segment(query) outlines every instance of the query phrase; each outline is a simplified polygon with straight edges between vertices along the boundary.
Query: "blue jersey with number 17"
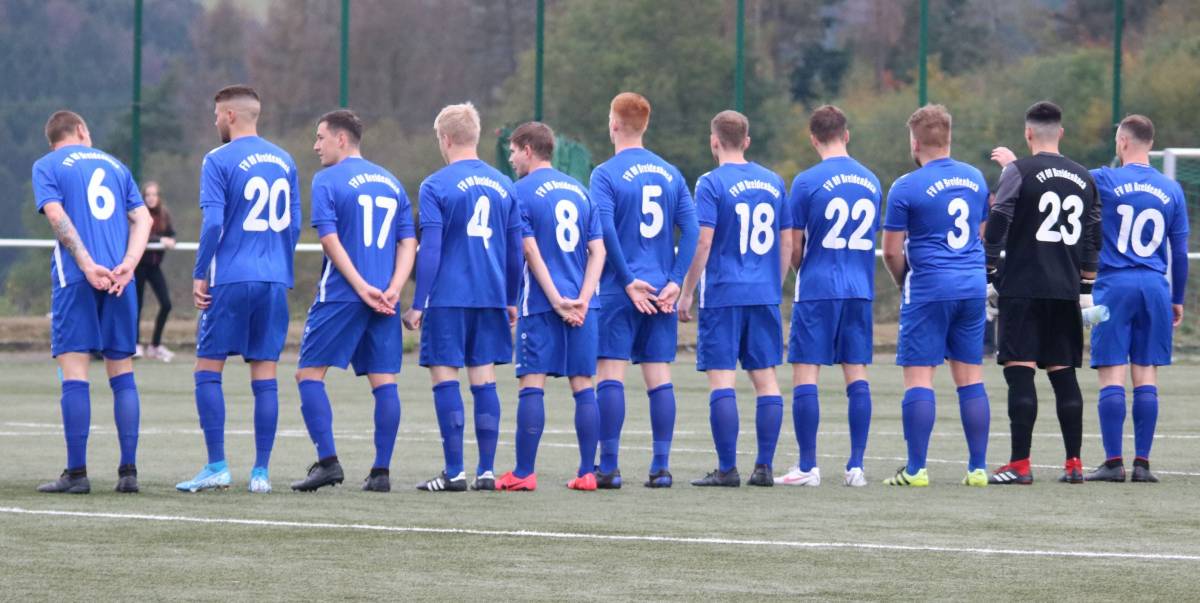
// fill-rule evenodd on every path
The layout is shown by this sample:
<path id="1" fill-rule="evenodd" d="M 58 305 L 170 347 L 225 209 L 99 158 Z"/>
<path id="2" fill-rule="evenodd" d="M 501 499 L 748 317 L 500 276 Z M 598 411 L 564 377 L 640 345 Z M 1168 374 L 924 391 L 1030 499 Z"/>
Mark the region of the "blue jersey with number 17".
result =
<path id="1" fill-rule="evenodd" d="M 395 268 L 396 244 L 406 238 L 415 238 L 415 232 L 410 201 L 398 180 L 388 171 L 360 157 L 348 157 L 314 175 L 312 183 L 312 224 L 321 237 L 335 232 L 357 272 L 369 284 L 381 290 L 387 289 Z M 352 302 L 360 299 L 346 279 L 326 256 L 318 287 L 317 302 Z"/>
<path id="2" fill-rule="evenodd" d="M 577 180 L 553 168 L 536 169 L 515 183 L 523 226 L 523 238 L 534 238 L 556 288 L 564 298 L 577 298 L 582 287 L 588 259 L 588 242 L 602 238 L 599 215 L 582 186 Z M 553 310 L 546 295 L 526 266 L 520 312 L 525 316 Z M 589 308 L 599 307 L 598 296 L 592 295 Z"/>
<path id="3" fill-rule="evenodd" d="M 711 251 L 700 284 L 699 304 L 701 308 L 759 305 L 778 305 L 781 301 L 781 272 L 780 241 L 782 230 L 792 228 L 791 218 L 784 205 L 785 186 L 781 177 L 760 165 L 752 163 L 726 163 L 703 175 L 697 180 L 695 198 L 699 225 L 714 229 Z"/>
<path id="4" fill-rule="evenodd" d="M 78 233 L 80 240 L 95 263 L 110 269 L 123 260 L 127 247 L 129 227 L 127 213 L 144 204 L 128 169 L 116 159 L 104 152 L 90 147 L 74 145 L 59 148 L 42 157 L 33 166 L 33 188 L 38 211 L 42 211 L 47 203 L 59 202 Z M 51 268 L 54 288 L 62 288 L 85 279 L 73 256 L 63 251 L 56 241 L 52 257 Z"/>
<path id="5" fill-rule="evenodd" d="M 1148 165 L 1130 164 L 1117 168 L 1105 167 L 1091 171 L 1100 196 L 1102 211 L 1102 243 L 1099 258 L 1100 270 L 1140 267 L 1166 274 L 1168 265 L 1168 247 L 1165 243 L 1171 239 L 1186 241 L 1189 230 L 1186 200 L 1179 184 Z"/>
<path id="6" fill-rule="evenodd" d="M 881 186 L 874 174 L 855 160 L 847 156 L 828 158 L 797 175 L 793 182 L 789 196 L 789 211 L 793 213 L 792 228 L 804 230 L 804 252 L 795 291 L 794 302 L 840 299 L 873 299 L 875 267 L 875 239 L 879 221 L 881 197 Z"/>
<path id="7" fill-rule="evenodd" d="M 300 194 L 296 167 L 290 155 L 281 148 L 258 136 L 246 136 L 234 140 L 210 152 L 203 161 L 200 188 L 200 206 L 202 210 L 216 209 L 224 215 L 221 237 L 216 252 L 208 266 L 197 265 L 194 270 L 195 279 L 207 276 L 212 286 L 240 282 L 262 282 L 281 283 L 290 288 L 293 284 L 293 257 L 301 224 Z"/>
<path id="8" fill-rule="evenodd" d="M 907 231 L 905 251 L 909 268 L 904 287 L 904 304 L 983 298 L 987 296 L 985 256 L 980 235 L 980 226 L 988 211 L 988 187 L 980 171 L 972 166 L 947 157 L 932 161 L 896 180 L 889 191 L 884 226 L 887 231 Z"/>

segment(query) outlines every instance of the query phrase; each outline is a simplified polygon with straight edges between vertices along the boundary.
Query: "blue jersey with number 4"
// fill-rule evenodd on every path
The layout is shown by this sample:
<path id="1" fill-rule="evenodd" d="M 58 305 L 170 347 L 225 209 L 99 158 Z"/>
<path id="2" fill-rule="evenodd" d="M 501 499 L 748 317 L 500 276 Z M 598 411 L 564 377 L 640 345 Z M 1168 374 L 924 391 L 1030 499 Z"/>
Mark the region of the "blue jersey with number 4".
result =
<path id="1" fill-rule="evenodd" d="M 438 270 L 424 307 L 504 308 L 507 304 L 506 276 L 508 233 L 521 230 L 519 209 L 511 180 L 489 165 L 477 159 L 455 161 L 431 175 L 421 185 L 419 195 L 420 223 L 422 227 L 440 226 L 442 230 L 441 256 Z"/>
<path id="2" fill-rule="evenodd" d="M 293 256 L 301 224 L 300 194 L 296 167 L 288 152 L 259 136 L 245 136 L 210 151 L 203 161 L 200 188 L 200 208 L 206 212 L 216 210 L 224 216 L 219 244 L 207 266 L 198 252 L 194 278 L 207 277 L 213 286 L 239 282 L 271 282 L 283 284 L 290 288 L 293 284 Z"/>
<path id="3" fill-rule="evenodd" d="M 879 221 L 881 197 L 881 186 L 875 175 L 855 160 L 847 156 L 828 158 L 797 175 L 793 182 L 789 196 L 789 211 L 793 214 L 792 227 L 804 231 L 804 251 L 793 301 L 806 301 L 840 299 L 873 299 L 875 267 L 875 239 Z"/>
<path id="4" fill-rule="evenodd" d="M 42 157 L 33 166 L 32 182 L 37 209 L 41 213 L 47 203 L 60 202 L 79 235 L 80 240 L 95 263 L 113 269 L 123 260 L 127 247 L 129 228 L 127 213 L 143 205 L 143 201 L 128 169 L 120 162 L 105 152 L 90 147 L 73 145 L 60 148 Z M 51 269 L 54 286 L 59 289 L 85 279 L 73 256 L 56 242 L 52 256 Z"/>
<path id="5" fill-rule="evenodd" d="M 388 171 L 360 157 L 350 157 L 315 174 L 312 181 L 312 224 L 321 237 L 335 233 L 359 275 L 370 285 L 382 290 L 388 287 L 395 268 L 396 246 L 402 239 L 415 237 L 411 204 L 399 181 Z M 317 302 L 348 302 L 360 299 L 346 279 L 326 256 L 317 292 Z"/>
<path id="6" fill-rule="evenodd" d="M 588 256 L 588 242 L 602 238 L 598 212 L 593 206 L 586 192 L 577 180 L 553 168 L 542 168 L 534 171 L 517 181 L 515 185 L 523 226 L 523 237 L 533 237 L 559 294 L 565 298 L 577 298 L 582 287 Z M 520 313 L 525 316 L 553 310 L 546 295 L 526 265 Z M 590 308 L 598 307 L 597 295 L 590 299 Z"/>
<path id="7" fill-rule="evenodd" d="M 711 249 L 700 284 L 699 304 L 701 308 L 759 305 L 778 305 L 781 301 L 781 263 L 779 242 L 783 230 L 792 228 L 792 220 L 784 205 L 785 186 L 781 177 L 753 162 L 737 164 L 726 163 L 703 175 L 697 180 L 695 198 L 699 225 L 714 229 Z"/>
<path id="8" fill-rule="evenodd" d="M 1131 164 L 1116 168 L 1103 167 L 1092 171 L 1100 197 L 1102 214 L 1102 243 L 1099 258 L 1100 270 L 1141 267 L 1165 274 L 1168 266 L 1167 240 L 1187 240 L 1189 230 L 1186 199 L 1179 184 L 1148 165 Z"/>
<path id="9" fill-rule="evenodd" d="M 988 188 L 980 171 L 972 166 L 947 157 L 932 161 L 895 181 L 888 194 L 884 229 L 890 231 L 907 231 L 905 251 L 909 268 L 904 287 L 904 304 L 983 298 L 987 295 L 985 256 L 980 235 L 980 226 L 988 213 Z"/>

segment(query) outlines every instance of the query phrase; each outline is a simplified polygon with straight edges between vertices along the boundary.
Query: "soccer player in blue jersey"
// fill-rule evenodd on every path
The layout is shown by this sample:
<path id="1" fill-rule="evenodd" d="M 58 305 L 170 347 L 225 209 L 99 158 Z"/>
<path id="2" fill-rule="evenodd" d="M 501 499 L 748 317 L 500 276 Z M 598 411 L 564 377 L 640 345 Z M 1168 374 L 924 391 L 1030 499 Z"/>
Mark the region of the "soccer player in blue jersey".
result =
<path id="1" fill-rule="evenodd" d="M 748 486 L 773 486 L 772 464 L 784 408 L 774 368 L 782 361 L 781 285 L 790 257 L 791 216 L 785 209 L 785 184 L 780 176 L 744 157 L 750 142 L 748 120 L 742 113 L 726 110 L 717 114 L 710 122 L 710 148 L 719 166 L 697 179 L 695 198 L 700 233 L 696 251 L 683 284 L 679 305 L 680 321 L 690 321 L 695 288 L 700 283 L 697 369 L 707 373 L 710 390 L 710 424 L 718 458 L 718 468 L 690 484 L 703 487 L 740 487 L 736 459 L 739 424 L 735 385 L 738 362 L 747 371 L 756 393 L 756 416 L 757 456 Z"/>
<path id="2" fill-rule="evenodd" d="M 908 450 L 908 462 L 883 483 L 898 486 L 929 486 L 925 459 L 936 413 L 933 377 L 936 366 L 948 359 L 953 379 L 958 388 L 959 408 L 969 452 L 968 473 L 962 482 L 969 486 L 987 486 L 986 451 L 990 420 L 989 402 L 982 381 L 982 354 L 987 288 L 984 251 L 979 232 L 988 212 L 986 182 L 978 169 L 951 158 L 951 116 L 943 105 L 928 105 L 915 111 L 908 121 L 911 155 L 920 168 L 895 180 L 888 194 L 883 237 L 884 262 L 902 294 L 897 361 L 903 368 L 905 391 L 902 409 L 903 428 Z"/>
<path id="3" fill-rule="evenodd" d="M 248 488 L 253 492 L 270 492 L 268 466 L 278 419 L 278 391 L 275 368 L 286 338 L 289 318 L 286 292 L 293 284 L 293 257 L 301 223 L 300 194 L 296 167 L 288 152 L 257 135 L 257 121 L 261 108 L 259 95 L 249 86 L 235 85 L 221 89 L 214 97 L 217 129 L 224 144 L 208 153 L 202 165 L 199 201 L 203 218 L 193 274 L 193 298 L 200 313 L 197 337 L 197 358 L 194 375 L 196 403 L 209 461 L 192 479 L 177 484 L 176 489 L 189 492 L 228 487 L 232 481 L 224 450 L 225 404 L 221 385 L 223 368 L 228 355 L 240 355 L 249 363 L 253 395 L 256 456 Z"/>
<path id="4" fill-rule="evenodd" d="M 292 490 L 311 491 L 343 481 L 344 474 L 337 457 L 332 427 L 332 410 L 323 379 L 331 365 L 343 369 L 352 364 L 357 375 L 366 375 L 375 400 L 375 459 L 362 490 L 390 492 L 389 467 L 402 413 L 394 374 L 400 372 L 403 349 L 403 332 L 398 311 L 400 293 L 411 272 L 417 247 L 411 205 L 399 181 L 387 170 L 362 158 L 360 148 L 364 125 L 352 111 L 340 109 L 319 117 L 314 148 L 324 168 L 313 177 L 311 222 L 317 230 L 326 257 L 301 342 L 297 379 L 303 417 L 319 459 L 310 468 L 306 478 L 292 484 Z"/>
<path id="5" fill-rule="evenodd" d="M 699 230 L 691 194 L 679 170 L 642 146 L 652 107 L 640 94 L 627 92 L 617 95 L 610 104 L 609 133 L 616 154 L 593 171 L 590 182 L 591 198 L 599 209 L 607 257 L 600 288 L 599 326 L 601 334 L 599 353 L 597 395 L 601 419 L 600 461 L 596 477 L 599 489 L 615 489 L 621 486 L 618 458 L 620 435 L 625 413 L 624 381 L 627 363 L 640 364 L 648 395 L 653 448 L 647 488 L 670 487 L 669 456 L 674 427 L 676 405 L 669 367 L 676 354 L 678 324 L 674 313 L 683 280 L 694 253 Z M 677 242 L 675 236 L 676 227 L 681 232 Z"/>
<path id="6" fill-rule="evenodd" d="M 594 466 L 600 419 L 591 377 L 595 374 L 598 343 L 595 291 L 598 285 L 605 255 L 598 213 L 579 182 L 551 166 L 555 140 L 551 127 L 532 121 L 515 128 L 510 138 L 510 161 L 520 179 L 515 184 L 523 225 L 526 268 L 518 324 L 516 372 L 521 384 L 516 417 L 516 467 L 497 481 L 498 490 L 531 491 L 537 488 L 535 462 L 538 444 L 545 424 L 544 387 L 547 376 L 568 376 L 575 403 L 575 423 L 581 458 L 576 477 L 568 481 L 567 488 L 589 491 L 596 489 Z"/>
<path id="7" fill-rule="evenodd" d="M 821 365 L 841 364 L 846 383 L 851 449 L 845 468 L 844 485 L 856 487 L 866 486 L 863 463 L 872 410 L 866 366 L 872 362 L 873 350 L 872 306 L 875 270 L 875 239 L 880 214 L 881 186 L 875 175 L 848 155 L 849 132 L 845 115 L 836 106 L 819 106 L 809 118 L 810 141 L 823 161 L 796 176 L 791 187 L 787 211 L 792 212 L 792 265 L 797 271 L 788 358 L 793 368 L 793 420 L 799 447 L 799 463 L 775 482 L 786 485 L 819 486 L 821 474 L 817 465 L 817 436 L 820 412 L 817 383 Z"/>
<path id="8" fill-rule="evenodd" d="M 420 186 L 419 201 L 421 244 L 417 258 L 415 295 L 412 308 L 404 315 L 405 327 L 421 330 L 419 365 L 429 367 L 445 462 L 443 473 L 416 486 L 423 491 L 465 491 L 467 487 L 463 457 L 464 407 L 458 380 L 459 369 L 466 366 L 474 402 L 474 419 L 479 456 L 473 490 L 495 490 L 494 461 L 501 409 L 495 382 L 495 365 L 511 363 L 513 354 L 511 326 L 515 326 L 522 265 L 521 219 L 512 181 L 477 157 L 481 118 L 472 103 L 445 106 L 434 121 L 439 147 L 447 166 L 428 177 Z"/>
<path id="9" fill-rule="evenodd" d="M 1125 390 L 1127 364 L 1134 384 L 1132 408 L 1135 454 L 1131 479 L 1135 482 L 1158 482 L 1150 470 L 1149 457 L 1158 415 L 1157 367 L 1171 364 L 1173 328 L 1182 323 L 1188 268 L 1187 250 L 1189 229 L 1186 199 L 1180 186 L 1149 165 L 1149 152 L 1153 146 L 1154 126 L 1148 117 L 1131 114 L 1122 121 L 1116 133 L 1116 149 L 1123 167 L 1092 170 L 1101 200 L 1102 241 L 1094 293 L 1094 303 L 1108 307 L 1111 317 L 1093 328 L 1091 336 L 1091 365 L 1099 370 L 1100 390 L 1098 409 L 1106 460 L 1099 468 L 1085 475 L 1085 481 L 1125 481 L 1126 475 L 1122 457 L 1123 427 L 1126 413 Z"/>
<path id="10" fill-rule="evenodd" d="M 149 238 L 151 219 L 129 170 L 111 155 L 92 147 L 91 135 L 82 117 L 70 111 L 57 111 L 46 121 L 45 132 L 51 151 L 33 164 L 32 179 L 37 210 L 46 216 L 57 238 L 51 261 L 52 291 L 51 352 L 58 362 L 61 379 L 61 411 L 68 456 L 66 468 L 57 480 L 37 487 L 41 493 L 89 493 L 90 487 L 86 469 L 86 451 L 91 412 L 88 373 L 91 352 L 102 352 L 114 399 L 114 413 L 120 451 L 116 492 L 138 492 L 136 461 L 140 407 L 132 366 L 137 330 L 137 299 L 133 289 L 127 290 Z"/>

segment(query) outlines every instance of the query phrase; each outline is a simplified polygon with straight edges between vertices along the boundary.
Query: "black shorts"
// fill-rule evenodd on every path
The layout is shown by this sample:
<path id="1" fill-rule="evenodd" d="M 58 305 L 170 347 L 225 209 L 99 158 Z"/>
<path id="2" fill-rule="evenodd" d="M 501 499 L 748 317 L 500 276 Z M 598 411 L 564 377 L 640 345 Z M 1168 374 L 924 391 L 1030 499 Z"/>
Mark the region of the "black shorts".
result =
<path id="1" fill-rule="evenodd" d="M 1077 300 L 1000 297 L 998 304 L 997 359 L 1000 364 L 1011 362 L 1035 362 L 1039 368 L 1057 366 L 1082 367 L 1082 317 L 1080 308 Z"/>

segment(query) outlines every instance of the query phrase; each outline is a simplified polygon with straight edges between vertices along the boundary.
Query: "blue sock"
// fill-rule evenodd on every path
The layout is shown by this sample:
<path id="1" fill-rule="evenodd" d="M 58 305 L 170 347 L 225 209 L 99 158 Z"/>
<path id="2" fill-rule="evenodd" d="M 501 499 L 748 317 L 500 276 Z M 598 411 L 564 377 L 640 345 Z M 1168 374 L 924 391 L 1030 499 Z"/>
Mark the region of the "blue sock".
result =
<path id="1" fill-rule="evenodd" d="M 909 475 L 914 475 L 925 466 L 929 440 L 932 432 L 936 415 L 935 395 L 933 390 L 928 388 L 911 388 L 905 391 L 902 406 L 902 416 L 908 455 L 906 471 Z"/>
<path id="2" fill-rule="evenodd" d="M 439 428 L 442 439 L 446 475 L 452 479 L 464 471 L 463 446 L 464 416 L 464 406 L 458 381 L 445 381 L 433 386 L 433 395 Z"/>
<path id="3" fill-rule="evenodd" d="M 208 463 L 213 464 L 225 461 L 224 440 L 225 410 L 225 403 L 222 390 L 222 378 L 221 373 L 212 371 L 196 371 L 194 375 L 196 404 L 201 428 L 203 432 L 208 455 Z"/>
<path id="4" fill-rule="evenodd" d="M 374 419 L 374 440 L 376 455 L 372 468 L 389 469 L 401 418 L 401 405 L 398 393 L 398 386 L 394 382 L 378 386 L 372 390 L 375 402 Z"/>
<path id="5" fill-rule="evenodd" d="M 253 467 L 268 468 L 277 429 L 279 411 L 278 392 L 278 385 L 275 379 L 251 380 L 251 385 L 254 396 L 254 425 L 256 457 Z"/>
<path id="6" fill-rule="evenodd" d="M 958 388 L 960 416 L 969 451 L 968 470 L 986 469 L 986 455 L 990 426 L 990 409 L 989 400 L 983 383 L 977 383 Z"/>
<path id="7" fill-rule="evenodd" d="M 67 449 L 67 469 L 86 469 L 86 456 L 87 442 L 90 429 L 90 399 L 89 382 L 80 380 L 64 380 L 61 384 L 61 397 L 60 401 L 65 438 Z"/>
<path id="8" fill-rule="evenodd" d="M 599 433 L 600 457 L 599 470 L 604 473 L 611 473 L 618 468 L 618 459 L 620 436 L 625 416 L 625 399 L 624 384 L 615 380 L 607 380 L 599 383 L 596 391 L 600 421 L 600 428 Z"/>
<path id="9" fill-rule="evenodd" d="M 574 393 L 575 407 L 575 426 L 580 452 L 580 462 L 577 477 L 593 472 L 600 429 L 600 419 L 595 390 L 591 388 L 587 388 Z"/>
<path id="10" fill-rule="evenodd" d="M 775 396 L 761 396 L 757 398 L 756 411 L 756 434 L 758 446 L 756 461 L 757 465 L 772 466 L 782 422 L 783 412 L 783 396 Z"/>
<path id="11" fill-rule="evenodd" d="M 120 465 L 135 464 L 136 460 L 140 414 L 140 403 L 133 372 L 129 372 L 110 378 L 109 382 L 114 396 L 114 416 L 119 443 L 120 453 Z"/>
<path id="12" fill-rule="evenodd" d="M 1102 439 L 1106 460 L 1121 458 L 1123 443 L 1123 426 L 1126 416 L 1126 410 L 1125 391 L 1123 386 L 1111 385 L 1102 388 L 1099 395 L 1098 410 Z"/>
<path id="13" fill-rule="evenodd" d="M 495 382 L 471 387 L 473 398 L 475 429 L 479 452 L 479 460 L 476 473 L 477 475 L 494 470 L 494 462 L 499 434 L 499 425 L 501 410 Z"/>
<path id="14" fill-rule="evenodd" d="M 872 404 L 869 383 L 865 380 L 858 380 L 848 385 L 846 389 L 848 398 L 848 413 L 851 449 L 850 456 L 846 466 L 847 471 L 855 467 L 862 468 L 864 464 L 864 457 L 867 444 L 872 412 Z"/>
<path id="15" fill-rule="evenodd" d="M 1156 426 L 1158 411 L 1158 396 L 1157 387 L 1152 385 L 1146 385 L 1133 388 L 1132 414 L 1135 443 L 1136 458 L 1148 461 Z"/>
<path id="16" fill-rule="evenodd" d="M 516 464 L 513 474 L 517 477 L 524 478 L 535 472 L 535 463 L 538 447 L 545 423 L 544 392 L 542 388 L 529 387 L 520 389 L 516 418 L 516 432 L 515 436 Z"/>
<path id="17" fill-rule="evenodd" d="M 720 471 L 727 472 L 736 466 L 737 441 L 739 429 L 739 419 L 736 398 L 736 393 L 734 389 L 717 389 L 710 392 L 710 423 L 712 435 L 719 462 L 718 467 Z"/>
<path id="18" fill-rule="evenodd" d="M 811 471 L 816 465 L 816 458 L 817 434 L 819 423 L 819 408 L 818 389 L 815 384 L 804 384 L 793 387 L 793 397 L 792 412 L 795 431 L 799 447 L 800 456 L 798 466 L 801 471 Z"/>
<path id="19" fill-rule="evenodd" d="M 331 405 L 326 392 L 325 383 L 319 380 L 304 380 L 299 383 L 299 393 L 301 401 L 301 412 L 311 439 L 315 445 L 318 460 L 336 456 L 336 451 L 332 428 L 333 417 Z"/>
<path id="20" fill-rule="evenodd" d="M 653 443 L 653 455 L 650 468 L 650 474 L 669 468 L 669 458 L 673 435 L 676 411 L 676 403 L 672 384 L 668 383 L 652 389 L 648 391 L 649 401 L 649 409 Z"/>

